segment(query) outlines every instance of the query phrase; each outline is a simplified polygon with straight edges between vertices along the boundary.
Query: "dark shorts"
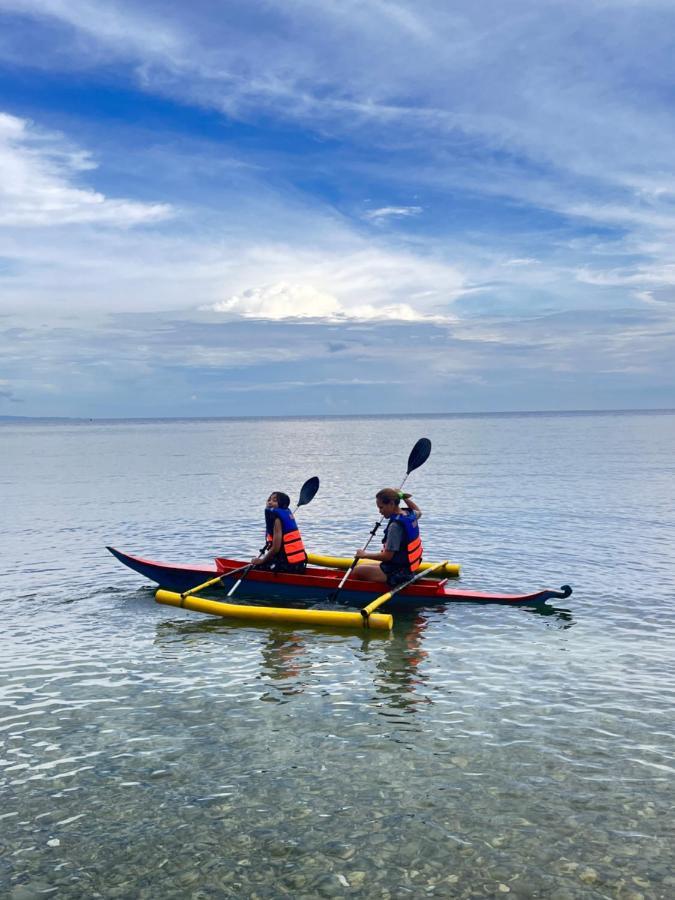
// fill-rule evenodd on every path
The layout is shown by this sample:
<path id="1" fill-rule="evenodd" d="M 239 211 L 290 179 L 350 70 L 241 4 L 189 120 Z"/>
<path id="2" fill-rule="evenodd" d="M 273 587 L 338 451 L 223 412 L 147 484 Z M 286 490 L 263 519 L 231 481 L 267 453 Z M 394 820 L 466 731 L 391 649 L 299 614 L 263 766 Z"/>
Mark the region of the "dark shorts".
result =
<path id="1" fill-rule="evenodd" d="M 410 569 L 403 569 L 396 567 L 392 567 L 386 563 L 382 563 L 380 567 L 386 577 L 387 583 L 390 588 L 397 587 L 411 579 L 413 574 Z"/>

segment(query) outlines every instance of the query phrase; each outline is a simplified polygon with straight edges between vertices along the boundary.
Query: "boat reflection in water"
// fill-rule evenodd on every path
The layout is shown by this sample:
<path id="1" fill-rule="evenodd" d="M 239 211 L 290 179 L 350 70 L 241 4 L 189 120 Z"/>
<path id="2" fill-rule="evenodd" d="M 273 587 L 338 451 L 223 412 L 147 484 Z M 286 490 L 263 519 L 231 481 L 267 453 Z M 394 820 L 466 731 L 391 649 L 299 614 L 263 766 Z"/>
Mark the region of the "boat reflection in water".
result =
<path id="1" fill-rule="evenodd" d="M 414 713 L 421 703 L 428 704 L 432 702 L 431 698 L 422 690 L 428 681 L 428 676 L 421 666 L 430 654 L 423 648 L 423 636 L 429 625 L 429 616 L 422 612 L 398 620 L 393 640 L 386 645 L 378 655 L 378 659 L 375 665 L 377 673 L 374 683 L 384 715 L 393 712 Z"/>
<path id="2" fill-rule="evenodd" d="M 523 611 L 539 616 L 548 617 L 553 617 L 553 621 L 549 624 L 562 630 L 568 629 L 574 626 L 576 622 L 570 609 L 568 609 L 551 606 L 547 604 L 542 604 L 529 607 L 522 607 Z"/>
<path id="3" fill-rule="evenodd" d="M 261 677 L 275 682 L 278 691 L 285 699 L 304 692 L 303 675 L 311 666 L 310 656 L 306 644 L 307 636 L 301 633 L 284 631 L 276 628 L 270 631 L 268 638 L 261 648 L 262 660 Z M 264 700 L 281 700 L 276 692 L 272 694 L 265 694 L 260 698 Z"/>
<path id="4" fill-rule="evenodd" d="M 426 663 L 433 657 L 433 649 L 429 649 L 430 640 L 438 639 L 439 622 L 454 604 L 448 604 L 428 610 L 397 616 L 392 640 L 384 644 L 374 643 L 369 650 L 367 641 L 363 645 L 363 649 L 377 656 L 375 667 L 377 674 L 374 680 L 374 685 L 382 707 L 382 715 L 389 716 L 396 712 L 415 713 L 422 704 L 433 704 L 433 699 L 428 690 L 431 679 Z M 571 628 L 576 623 L 570 610 L 542 604 L 518 607 L 518 612 L 549 618 L 546 624 L 562 630 Z M 427 649 L 425 649 L 425 634 L 431 626 L 431 631 L 427 636 Z"/>
<path id="5" fill-rule="evenodd" d="M 344 654 L 347 647 L 369 672 L 358 673 L 357 686 L 349 690 L 362 702 L 370 693 L 370 701 L 380 706 L 383 715 L 398 716 L 402 713 L 414 713 L 421 704 L 431 704 L 433 700 L 428 691 L 430 676 L 425 665 L 432 651 L 424 646 L 429 627 L 437 640 L 441 621 L 448 613 L 447 604 L 427 610 L 395 616 L 394 632 L 370 631 L 360 634 L 313 626 L 298 628 L 288 624 L 234 623 L 218 618 L 166 621 L 157 625 L 155 643 L 175 655 L 179 647 L 187 648 L 209 643 L 209 656 L 214 652 L 214 639 L 217 639 L 217 652 L 226 651 L 228 633 L 241 636 L 244 631 L 251 635 L 251 644 L 257 643 L 260 654 L 259 671 L 255 674 L 255 660 L 248 660 L 249 674 L 260 681 L 264 687 L 258 699 L 270 702 L 285 702 L 309 689 L 317 689 L 316 678 L 311 673 L 316 662 L 327 649 L 326 640 Z M 560 629 L 569 629 L 576 623 L 570 610 L 542 604 L 518 607 L 518 612 L 548 618 L 547 624 Z M 350 664 L 347 682 L 353 684 L 354 671 Z"/>

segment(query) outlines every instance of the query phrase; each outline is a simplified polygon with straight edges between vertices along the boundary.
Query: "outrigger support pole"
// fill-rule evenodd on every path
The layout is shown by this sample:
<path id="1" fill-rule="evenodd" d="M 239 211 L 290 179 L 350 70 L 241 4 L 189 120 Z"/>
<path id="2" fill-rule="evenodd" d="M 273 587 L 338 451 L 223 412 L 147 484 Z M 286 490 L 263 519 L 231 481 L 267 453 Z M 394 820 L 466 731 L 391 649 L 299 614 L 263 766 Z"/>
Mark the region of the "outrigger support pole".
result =
<path id="1" fill-rule="evenodd" d="M 434 571 L 441 569 L 448 565 L 448 560 L 434 565 L 431 567 L 418 572 L 409 580 L 378 597 L 360 611 L 363 619 L 364 627 L 368 628 L 373 627 L 371 623 L 372 619 L 372 612 L 389 600 L 395 595 L 420 579 L 429 575 Z"/>
<path id="2" fill-rule="evenodd" d="M 190 595 L 193 595 L 209 587 L 218 583 L 222 583 L 225 579 L 237 574 L 242 573 L 251 568 L 251 564 L 236 569 L 231 570 L 205 582 L 180 594 L 181 599 L 183 600 Z"/>

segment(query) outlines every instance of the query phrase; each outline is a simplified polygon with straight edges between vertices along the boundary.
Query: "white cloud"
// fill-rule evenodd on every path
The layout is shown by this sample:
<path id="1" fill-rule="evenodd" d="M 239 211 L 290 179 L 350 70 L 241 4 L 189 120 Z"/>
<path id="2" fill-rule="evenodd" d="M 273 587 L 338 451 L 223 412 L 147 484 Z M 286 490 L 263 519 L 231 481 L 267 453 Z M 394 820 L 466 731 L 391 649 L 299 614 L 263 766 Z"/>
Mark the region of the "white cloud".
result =
<path id="1" fill-rule="evenodd" d="M 284 244 L 255 245 L 244 248 L 218 299 L 203 305 L 217 312 L 250 317 L 275 319 L 298 318 L 423 321 L 447 321 L 454 318 L 451 308 L 456 299 L 473 289 L 466 275 L 448 262 L 429 255 L 372 244 L 343 228 L 334 228 L 321 242 L 309 243 L 306 234 L 302 245 Z M 235 290 L 228 289 L 235 281 L 239 283 Z M 265 281 L 261 283 L 260 272 L 265 272 Z"/>
<path id="2" fill-rule="evenodd" d="M 65 300 L 69 310 L 155 310 L 208 308 L 237 317 L 280 319 L 287 318 L 436 320 L 448 317 L 453 302 L 472 288 L 468 276 L 429 243 L 423 247 L 407 244 L 397 247 L 351 228 L 349 222 L 301 197 L 269 191 L 256 174 L 239 185 L 222 187 L 217 212 L 199 210 L 198 217 L 186 210 L 177 228 L 130 231 L 100 226 L 135 224 L 153 213 L 154 207 L 122 201 L 123 208 L 103 196 L 95 215 L 81 196 L 87 193 L 64 180 L 91 166 L 88 155 L 72 148 L 65 139 L 44 135 L 16 117 L 5 116 L 2 122 L 14 145 L 12 158 L 31 168 L 22 202 L 23 228 L 0 228 L 0 258 L 3 262 L 3 304 L 5 309 L 63 310 Z M 38 186 L 46 181 L 58 198 L 68 197 L 71 206 L 46 205 Z M 6 204 L 0 219 L 18 221 L 17 204 Z M 190 169 L 190 159 L 179 158 L 168 163 Z M 39 152 L 23 145 L 35 139 Z M 286 242 L 273 241 L 282 232 Z M 50 227 L 48 240 L 43 229 Z"/>
<path id="3" fill-rule="evenodd" d="M 244 384 L 228 384 L 223 387 L 223 391 L 227 393 L 245 393 L 263 391 L 280 392 L 319 387 L 384 387 L 404 383 L 402 380 L 394 379 L 332 378 L 333 379 L 281 381 L 259 383 L 251 382 Z"/>
<path id="4" fill-rule="evenodd" d="M 443 316 L 428 315 L 404 303 L 376 305 L 367 304 L 344 305 L 337 297 L 308 284 L 279 282 L 248 289 L 242 293 L 203 308 L 218 312 L 239 315 L 245 318 L 269 319 L 278 321 L 288 319 L 324 319 L 330 321 L 345 319 L 361 320 L 433 321 L 450 320 Z"/>
<path id="5" fill-rule="evenodd" d="M 661 305 L 662 301 L 656 300 L 654 296 L 652 291 L 636 291 L 634 295 L 638 300 L 646 304 L 651 305 Z"/>
<path id="6" fill-rule="evenodd" d="M 236 295 L 207 307 L 217 312 L 233 313 L 248 318 L 265 318 L 273 320 L 280 320 L 288 318 L 334 318 L 342 312 L 338 299 L 309 285 L 280 282 L 245 290 L 242 294 Z"/>
<path id="7" fill-rule="evenodd" d="M 144 55 L 161 54 L 167 59 L 181 51 L 183 42 L 179 33 L 169 27 L 168 23 L 157 15 L 146 15 L 143 10 L 133 10 L 126 4 L 110 0 L 102 3 L 97 0 L 2 0 L 2 8 L 7 11 L 34 17 L 47 17 L 61 22 L 97 40 L 100 45 L 106 45 L 127 57 L 137 53 Z M 80 43 L 77 48 L 80 55 L 92 50 Z M 98 54 L 92 54 L 100 63 L 100 48 Z M 33 59 L 32 64 L 39 64 L 40 59 Z M 59 53 L 59 48 L 54 46 L 53 51 Z"/>
<path id="8" fill-rule="evenodd" d="M 395 207 L 389 206 L 369 211 L 364 214 L 364 218 L 372 221 L 379 222 L 388 218 L 404 218 L 419 215 L 422 211 L 422 207 L 416 206 Z"/>
<path id="9" fill-rule="evenodd" d="M 3 399 L 10 400 L 14 399 L 14 392 L 12 384 L 8 380 L 4 379 L 0 379 L 0 398 Z"/>
<path id="10" fill-rule="evenodd" d="M 631 269 L 592 270 L 583 268 L 576 273 L 577 280 L 584 283 L 604 287 L 627 286 L 656 285 L 663 287 L 675 286 L 675 263 L 656 267 L 638 267 Z"/>
<path id="11" fill-rule="evenodd" d="M 456 240 L 446 241 L 441 229 L 423 245 L 407 244 L 403 254 L 382 241 L 370 242 L 327 207 L 319 211 L 282 188 L 272 216 L 263 207 L 242 224 L 251 193 L 272 195 L 264 170 L 226 198 L 222 248 L 212 222 L 206 240 L 196 233 L 110 250 L 107 265 L 103 246 L 84 261 L 90 277 L 79 275 L 78 248 L 60 247 L 64 279 L 76 292 L 83 276 L 96 296 L 117 292 L 119 304 L 127 301 L 129 284 L 156 309 L 164 296 L 173 309 L 180 300 L 246 317 L 439 319 L 457 298 L 484 283 L 495 292 L 544 289 L 564 305 L 574 290 L 569 274 L 585 267 L 590 274 L 582 283 L 606 286 L 601 268 L 593 282 L 593 267 L 549 240 L 545 231 L 531 236 L 499 219 L 509 197 L 522 213 L 541 210 L 588 225 L 624 230 L 635 242 L 661 237 L 660 247 L 644 252 L 653 256 L 652 273 L 667 273 L 675 230 L 672 153 L 675 130 L 659 84 L 668 85 L 674 70 L 665 28 L 654 30 L 643 14 L 630 23 L 615 17 L 608 3 L 553 2 L 545 13 L 524 0 L 515 0 L 516 16 L 496 6 L 490 22 L 469 3 L 415 5 L 403 0 L 321 5 L 304 0 L 277 6 L 252 29 L 249 4 L 233 0 L 226 17 L 214 17 L 210 2 L 189 7 L 146 0 L 4 0 L 2 8 L 25 16 L 26 32 L 44 22 L 60 24 L 72 57 L 45 43 L 45 53 L 56 67 L 98 65 L 120 60 L 147 90 L 247 118 L 269 113 L 314 131 L 355 138 L 363 152 L 357 175 L 403 184 L 415 199 L 419 184 L 440 196 L 439 210 L 458 190 L 487 202 L 496 218 L 468 236 L 460 257 Z M 1 194 L 0 223 L 20 225 L 85 224 L 122 226 L 158 221 L 170 213 L 168 206 L 107 197 L 79 183 L 93 165 L 90 157 L 57 136 L 41 134 L 24 120 L 7 117 L 22 126 L 0 133 L 0 149 L 12 147 L 7 162 L 25 173 L 23 194 Z M 420 215 L 423 206 L 382 205 L 362 215 L 375 226 Z M 593 66 L 596 45 L 624 50 L 621 66 L 611 54 L 602 67 Z M 617 291 L 643 282 L 637 274 L 611 282 Z M 620 89 L 627 70 L 635 76 L 631 93 Z M 643 65 L 646 47 L 661 67 Z M 528 48 L 514 69 L 515 46 Z M 290 245 L 280 248 L 272 242 L 282 232 Z M 448 233 L 457 232 L 456 216 L 448 215 Z M 0 48 L 5 55 L 12 44 L 11 33 Z"/>
<path id="12" fill-rule="evenodd" d="M 264 107 L 320 126 L 328 122 L 348 128 L 386 121 L 407 127 L 398 138 L 427 147 L 431 135 L 458 133 L 472 139 L 481 136 L 497 150 L 517 151 L 572 171 L 635 182 L 654 169 L 658 158 L 669 171 L 672 132 L 666 91 L 652 90 L 637 104 L 633 92 L 624 90 L 628 75 L 666 86 L 672 73 L 669 34 L 673 14 L 664 3 L 662 28 L 654 28 L 649 16 L 618 17 L 611 6 L 556 0 L 541 8 L 521 0 L 504 7 L 495 6 L 489 17 L 473 4 L 414 3 L 404 2 L 321 4 L 298 1 L 268 9 L 262 4 L 256 28 L 250 28 L 250 3 L 230 2 L 227 16 L 218 16 L 203 5 L 76 0 L 3 0 L 5 9 L 62 22 L 86 38 L 73 44 L 79 58 L 96 65 L 107 52 L 130 62 L 145 86 L 241 114 Z M 646 52 L 654 65 L 643 65 Z"/>
<path id="13" fill-rule="evenodd" d="M 538 317 L 483 318 L 457 323 L 381 323 L 369 326 L 353 321 L 330 323 L 305 320 L 270 322 L 245 319 L 214 321 L 213 316 L 197 322 L 185 316 L 118 315 L 106 323 L 92 323 L 83 315 L 70 328 L 53 331 L 36 323 L 15 336 L 7 332 L 4 345 L 11 353 L 14 395 L 28 414 L 82 414 L 83 406 L 97 399 L 97 415 L 195 415 L 193 396 L 199 397 L 199 415 L 307 413 L 327 412 L 329 402 L 339 401 L 339 412 L 383 411 L 382 386 L 398 384 L 387 409 L 441 411 L 468 397 L 466 409 L 541 408 L 566 384 L 574 386 L 560 407 L 598 405 L 593 385 L 607 374 L 612 405 L 621 406 L 627 372 L 637 374 L 662 393 L 672 392 L 672 313 L 661 307 L 643 306 L 612 315 L 580 313 Z M 646 404 L 658 405 L 651 390 Z M 416 364 L 421 347 L 425 364 Z"/>
<path id="14" fill-rule="evenodd" d="M 265 112 L 302 123 L 312 130 L 365 134 L 373 147 L 416 149 L 430 164 L 438 185 L 455 176 L 461 184 L 466 160 L 476 161 L 472 180 L 481 192 L 492 189 L 483 176 L 495 176 L 492 190 L 517 199 L 526 197 L 534 175 L 541 183 L 539 190 L 529 190 L 530 202 L 574 216 L 617 225 L 666 224 L 669 213 L 639 208 L 641 196 L 665 201 L 673 192 L 672 148 L 675 132 L 667 92 L 675 74 L 669 36 L 675 24 L 675 9 L 666 2 L 640 3 L 641 15 L 616 16 L 615 3 L 552 0 L 545 8 L 523 0 L 485 12 L 472 4 L 392 2 L 318 4 L 302 0 L 266 8 L 252 29 L 250 8 L 258 4 L 231 0 L 227 16 L 214 15 L 208 4 L 187 5 L 127 0 L 4 0 L 3 8 L 39 19 L 55 20 L 74 29 L 72 65 L 98 65 L 111 54 L 128 64 L 145 89 L 244 117 Z M 546 187 L 567 179 L 576 199 L 546 204 Z M 389 207 L 366 214 L 374 222 L 412 214 L 416 207 Z M 600 195 L 618 188 L 628 192 L 625 204 Z M 454 141 L 477 152 L 453 155 Z M 64 54 L 50 48 L 60 66 L 68 64 Z M 376 158 L 379 169 L 388 165 L 383 155 Z"/>
<path id="15" fill-rule="evenodd" d="M 154 222 L 165 218 L 172 212 L 168 205 L 159 203 L 147 204 L 131 200 L 110 198 L 90 188 L 76 186 L 73 181 L 81 172 L 93 169 L 96 165 L 85 151 L 70 147 L 62 136 L 39 131 L 27 120 L 5 113 L 0 113 L 0 226 L 46 226 L 87 223 L 124 227 Z"/>

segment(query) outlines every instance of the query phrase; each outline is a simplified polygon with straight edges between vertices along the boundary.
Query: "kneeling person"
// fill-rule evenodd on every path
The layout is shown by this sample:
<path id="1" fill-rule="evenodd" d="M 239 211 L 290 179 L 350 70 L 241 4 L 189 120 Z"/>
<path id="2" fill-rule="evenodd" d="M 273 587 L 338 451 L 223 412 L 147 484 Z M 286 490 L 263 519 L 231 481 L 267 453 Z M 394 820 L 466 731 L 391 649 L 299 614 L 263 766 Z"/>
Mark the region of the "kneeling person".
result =
<path id="1" fill-rule="evenodd" d="M 389 521 L 384 533 L 382 551 L 370 553 L 364 550 L 358 550 L 354 556 L 358 559 L 378 561 L 380 565 L 358 565 L 354 573 L 357 578 L 387 583 L 391 587 L 395 587 L 409 580 L 420 565 L 423 550 L 418 525 L 418 521 L 422 514 L 418 506 L 413 502 L 410 494 L 405 494 L 391 488 L 385 488 L 376 493 L 376 504 L 381 515 Z M 400 504 L 401 500 L 405 501 L 406 507 L 401 511 Z"/>

